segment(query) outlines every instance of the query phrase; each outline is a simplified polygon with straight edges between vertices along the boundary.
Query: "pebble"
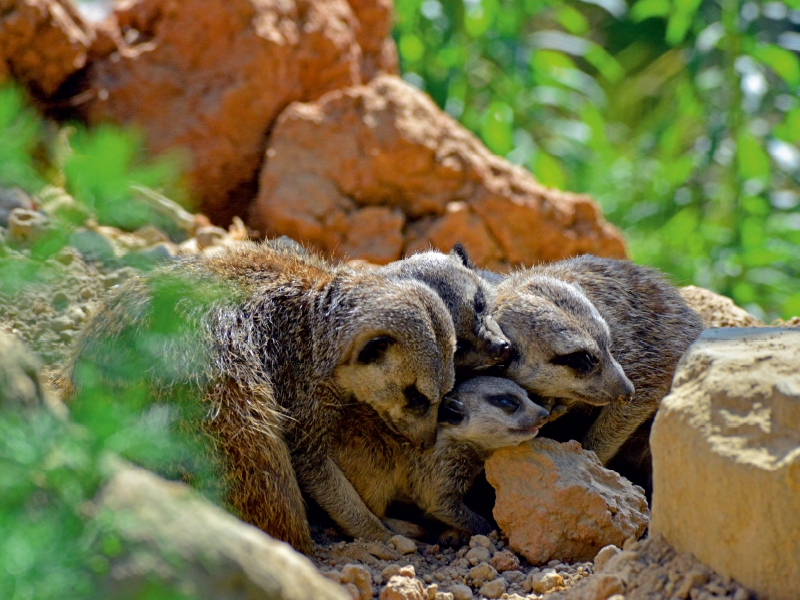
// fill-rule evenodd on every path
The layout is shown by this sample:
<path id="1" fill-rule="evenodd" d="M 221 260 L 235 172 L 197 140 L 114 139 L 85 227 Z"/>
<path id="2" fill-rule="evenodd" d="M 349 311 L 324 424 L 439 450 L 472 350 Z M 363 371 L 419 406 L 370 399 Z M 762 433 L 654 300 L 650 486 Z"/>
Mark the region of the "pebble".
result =
<path id="1" fill-rule="evenodd" d="M 0 226 L 7 226 L 11 211 L 18 208 L 28 210 L 33 210 L 34 206 L 33 202 L 29 196 L 22 190 L 18 188 L 0 188 Z"/>
<path id="2" fill-rule="evenodd" d="M 453 596 L 454 600 L 470 600 L 473 598 L 473 594 L 472 590 L 469 586 L 460 584 L 457 584 L 450 586 L 449 591 Z"/>
<path id="3" fill-rule="evenodd" d="M 359 595 L 356 600 L 371 600 L 373 592 L 372 585 L 372 578 L 370 573 L 364 566 L 352 564 L 346 564 L 342 570 L 342 574 L 341 579 L 343 583 L 349 583 L 355 586 Z"/>
<path id="4" fill-rule="evenodd" d="M 494 553 L 494 554 L 489 562 L 499 572 L 512 571 L 518 569 L 520 565 L 519 559 L 511 552 L 507 550 L 503 550 Z"/>
<path id="5" fill-rule="evenodd" d="M 503 572 L 503 576 L 510 584 L 520 583 L 525 580 L 525 575 L 523 572 L 516 570 L 507 571 Z"/>
<path id="6" fill-rule="evenodd" d="M 481 547 L 491 550 L 493 549 L 493 544 L 489 537 L 482 535 L 476 535 L 471 537 L 469 544 L 470 548 Z"/>
<path id="7" fill-rule="evenodd" d="M 422 582 L 416 578 L 399 575 L 395 575 L 389 579 L 385 587 L 381 590 L 379 600 L 427 600 L 427 596 Z"/>
<path id="8" fill-rule="evenodd" d="M 383 581 L 387 581 L 393 576 L 398 574 L 400 570 L 400 566 L 396 564 L 390 564 L 382 570 L 381 575 Z"/>
<path id="9" fill-rule="evenodd" d="M 531 573 L 526 579 L 523 584 L 525 591 L 541 594 L 547 593 L 555 588 L 563 585 L 563 577 L 557 573 L 551 568 L 539 573 Z"/>
<path id="10" fill-rule="evenodd" d="M 49 220 L 47 216 L 39 212 L 23 208 L 16 208 L 10 211 L 8 218 L 8 230 L 11 238 L 18 242 L 31 242 L 40 239 L 46 232 L 49 226 Z"/>
<path id="11" fill-rule="evenodd" d="M 507 588 L 507 584 L 506 580 L 500 577 L 484 584 L 480 589 L 479 593 L 487 598 L 492 599 L 498 598 L 503 594 L 504 594 Z"/>
<path id="12" fill-rule="evenodd" d="M 470 549 L 465 556 L 465 557 L 473 567 L 483 562 L 489 562 L 491 555 L 490 551 L 486 547 L 480 546 L 475 546 Z"/>
<path id="13" fill-rule="evenodd" d="M 205 226 L 197 229 L 194 236 L 197 241 L 197 245 L 201 250 L 208 247 L 217 245 L 227 240 L 228 236 L 228 232 L 224 229 L 214 226 Z"/>
<path id="14" fill-rule="evenodd" d="M 395 535 L 388 541 L 388 545 L 395 548 L 399 552 L 404 555 L 410 554 L 416 552 L 417 548 L 416 543 L 408 538 L 399 535 Z"/>
<path id="15" fill-rule="evenodd" d="M 485 562 L 483 562 L 469 570 L 467 577 L 468 579 L 473 581 L 475 586 L 480 586 L 484 583 L 492 580 L 497 577 L 497 572 L 492 566 Z"/>
<path id="16" fill-rule="evenodd" d="M 595 572 L 599 571 L 609 560 L 621 552 L 621 550 L 614 545 L 612 544 L 606 546 L 599 550 L 594 560 L 594 564 Z"/>

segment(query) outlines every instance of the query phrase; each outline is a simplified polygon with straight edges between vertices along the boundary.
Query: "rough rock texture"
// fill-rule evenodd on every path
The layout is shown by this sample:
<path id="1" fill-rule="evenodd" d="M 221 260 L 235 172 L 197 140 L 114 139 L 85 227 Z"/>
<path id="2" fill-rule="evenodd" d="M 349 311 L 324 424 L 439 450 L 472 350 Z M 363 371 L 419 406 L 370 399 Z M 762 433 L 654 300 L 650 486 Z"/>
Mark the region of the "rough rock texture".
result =
<path id="1" fill-rule="evenodd" d="M 662 537 L 657 535 L 637 542 L 631 541 L 625 544 L 624 550 L 611 558 L 590 577 L 564 592 L 558 592 L 548 596 L 548 600 L 608 600 L 616 594 L 623 594 L 626 600 L 658 600 L 663 599 L 686 600 L 719 600 L 726 598 L 733 600 L 749 600 L 753 597 L 748 590 L 728 577 L 719 574 L 687 553 L 678 553 L 665 542 Z"/>
<path id="2" fill-rule="evenodd" d="M 183 592 L 197 598 L 264 598 L 303 600 L 310 598 L 350 600 L 344 590 L 320 575 L 309 561 L 286 544 L 273 539 L 257 529 L 242 522 L 199 496 L 184 484 L 168 482 L 145 470 L 133 468 L 124 468 L 115 474 L 101 492 L 97 502 L 99 511 L 113 511 L 117 521 L 125 525 L 119 528 L 124 552 L 114 559 L 104 583 L 105 598 L 138 598 L 147 585 L 148 577 L 154 577 L 178 586 Z"/>
<path id="3" fill-rule="evenodd" d="M 600 549 L 609 544 L 621 545 L 628 537 L 639 537 L 647 527 L 649 514 L 643 491 L 613 471 L 603 468 L 594 453 L 583 450 L 578 442 L 559 443 L 548 439 L 536 439 L 529 443 L 498 450 L 490 456 L 485 465 L 487 478 L 498 493 L 493 514 L 503 533 L 508 536 L 510 549 L 520 552 L 533 564 L 541 564 L 553 559 L 574 561 L 593 559 Z"/>
<path id="4" fill-rule="evenodd" d="M 458 241 L 463 242 L 478 265 L 501 270 L 515 264 L 558 259 L 586 252 L 617 258 L 626 256 L 621 235 L 601 218 L 597 205 L 588 197 L 547 189 L 536 182 L 529 173 L 490 153 L 477 138 L 436 107 L 426 95 L 393 76 L 379 76 L 368 85 L 331 92 L 313 103 L 296 103 L 283 112 L 272 133 L 260 179 L 259 194 L 250 214 L 253 228 L 271 236 L 284 234 L 339 257 L 362 258 L 381 263 L 400 258 L 403 253 L 432 246 L 447 250 Z"/>
<path id="5" fill-rule="evenodd" d="M 663 401 L 653 426 L 651 438 L 654 479 L 652 532 L 660 534 L 679 551 L 689 552 L 705 563 L 771 599 L 796 598 L 800 586 L 800 385 L 800 331 L 769 328 L 706 330 L 680 362 L 670 394 Z"/>
<path id="6" fill-rule="evenodd" d="M 0 0 L 0 83 L 9 76 L 29 87 L 35 94 L 46 97 L 55 93 L 68 77 L 85 66 L 89 49 L 95 37 L 91 28 L 84 23 L 74 6 L 69 0 Z"/>
<path id="7" fill-rule="evenodd" d="M 689 306 L 699 314 L 706 328 L 729 327 L 753 327 L 764 326 L 761 321 L 743 309 L 735 305 L 731 299 L 701 287 L 690 285 L 678 289 L 680 293 Z"/>
<path id="8" fill-rule="evenodd" d="M 179 3 L 159 0 L 135 0 L 119 5 L 113 17 L 125 33 L 121 49 L 91 63 L 87 76 L 90 99 L 83 108 L 90 124 L 108 120 L 123 124 L 134 124 L 145 132 L 151 150 L 160 153 L 176 147 L 190 151 L 189 177 L 192 189 L 200 197 L 202 210 L 218 223 L 226 224 L 234 214 L 243 214 L 254 195 L 253 184 L 263 157 L 265 137 L 275 118 L 291 101 L 310 101 L 331 90 L 362 82 L 362 52 L 356 40 L 360 32 L 367 33 L 346 0 L 187 0 Z M 388 31 L 388 8 L 356 7 L 367 21 Z M 371 47 L 367 55 L 371 73 L 386 63 Z"/>
<path id="9" fill-rule="evenodd" d="M 398 70 L 398 60 L 396 47 L 392 38 L 393 16 L 394 6 L 392 0 L 347 0 L 358 22 L 358 27 L 356 31 L 356 40 L 362 51 L 361 64 L 362 79 L 367 82 L 380 73 L 395 74 Z"/>

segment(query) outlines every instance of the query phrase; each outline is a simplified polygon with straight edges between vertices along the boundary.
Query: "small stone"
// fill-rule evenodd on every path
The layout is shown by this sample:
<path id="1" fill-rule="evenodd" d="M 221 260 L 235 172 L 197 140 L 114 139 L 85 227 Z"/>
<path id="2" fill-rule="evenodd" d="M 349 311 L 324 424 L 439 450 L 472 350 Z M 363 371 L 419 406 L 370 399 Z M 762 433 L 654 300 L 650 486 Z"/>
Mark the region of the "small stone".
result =
<path id="1" fill-rule="evenodd" d="M 341 583 L 342 587 L 346 590 L 352 599 L 353 600 L 364 600 L 360 593 L 359 588 L 354 584 L 350 582 L 346 583 Z M 367 599 L 371 598 L 371 594 Z"/>
<path id="2" fill-rule="evenodd" d="M 379 600 L 427 600 L 423 584 L 420 580 L 412 577 L 397 575 L 390 578 L 385 587 L 381 590 Z"/>
<path id="3" fill-rule="evenodd" d="M 621 594 L 615 594 L 611 596 L 606 600 L 625 600 L 625 596 Z"/>
<path id="4" fill-rule="evenodd" d="M 201 250 L 208 247 L 223 244 L 228 238 L 228 232 L 220 227 L 212 226 L 198 228 L 195 234 L 198 246 Z"/>
<path id="5" fill-rule="evenodd" d="M 543 594 L 563 585 L 563 577 L 557 573 L 552 569 L 548 569 L 538 573 L 531 573 L 526 579 L 523 584 L 524 591 L 533 592 L 539 594 Z"/>
<path id="6" fill-rule="evenodd" d="M 18 188 L 0 188 L 0 226 L 5 227 L 8 225 L 9 218 L 11 211 L 18 208 L 28 210 L 33 210 L 34 206 L 33 202 L 29 196 L 22 190 Z"/>
<path id="7" fill-rule="evenodd" d="M 490 551 L 486 548 L 482 546 L 477 546 L 471 548 L 467 553 L 465 557 L 473 567 L 480 563 L 489 561 L 491 557 Z"/>
<path id="8" fill-rule="evenodd" d="M 507 550 L 495 552 L 490 561 L 490 564 L 495 567 L 496 570 L 501 573 L 518 569 L 520 565 L 519 560 L 513 553 Z"/>
<path id="9" fill-rule="evenodd" d="M 45 234 L 49 226 L 49 220 L 46 215 L 33 210 L 21 208 L 16 208 L 10 211 L 8 218 L 8 230 L 11 238 L 18 242 L 26 243 L 38 240 Z"/>
<path id="10" fill-rule="evenodd" d="M 388 581 L 392 576 L 398 575 L 400 570 L 400 566 L 396 564 L 390 564 L 381 571 L 381 576 L 384 581 Z"/>
<path id="11" fill-rule="evenodd" d="M 356 587 L 359 595 L 355 600 L 371 600 L 373 594 L 372 583 L 372 578 L 370 573 L 364 566 L 352 564 L 347 564 L 342 570 L 342 583 L 352 583 Z"/>
<path id="12" fill-rule="evenodd" d="M 433 582 L 433 578 L 430 574 L 426 574 L 423 576 L 423 580 L 424 582 L 429 584 Z"/>
<path id="13" fill-rule="evenodd" d="M 479 593 L 487 598 L 492 599 L 498 598 L 505 593 L 507 586 L 506 580 L 502 578 L 497 578 L 483 585 L 480 589 Z"/>
<path id="14" fill-rule="evenodd" d="M 364 550 L 371 555 L 379 559 L 391 561 L 398 560 L 400 556 L 400 554 L 394 550 L 389 548 L 385 544 L 374 542 L 365 542 L 363 545 Z"/>
<path id="15" fill-rule="evenodd" d="M 416 552 L 417 548 L 415 542 L 403 536 L 395 535 L 388 542 L 389 547 L 393 547 L 404 555 Z"/>
<path id="16" fill-rule="evenodd" d="M 511 584 L 521 583 L 525 579 L 525 575 L 522 571 L 514 570 L 503 572 L 503 577 Z"/>
<path id="17" fill-rule="evenodd" d="M 684 600 L 689 596 L 690 591 L 694 588 L 701 586 L 707 583 L 709 579 L 708 574 L 700 571 L 692 571 L 686 575 L 677 591 L 675 592 L 674 597 Z"/>
<path id="18" fill-rule="evenodd" d="M 105 275 L 103 278 L 104 285 L 107 289 L 119 284 L 137 275 L 138 273 L 133 267 L 123 267 Z"/>
<path id="19" fill-rule="evenodd" d="M 612 558 L 621 552 L 619 548 L 612 544 L 610 544 L 602 548 L 595 557 L 594 562 L 594 566 L 595 572 L 600 571 L 605 564 Z"/>
<path id="20" fill-rule="evenodd" d="M 330 571 L 326 571 L 322 572 L 322 575 L 338 584 L 342 584 L 342 575 L 339 571 L 334 570 Z"/>
<path id="21" fill-rule="evenodd" d="M 492 542 L 488 536 L 482 535 L 476 535 L 471 537 L 469 544 L 470 548 L 482 547 L 492 550 L 493 546 Z"/>
<path id="22" fill-rule="evenodd" d="M 57 291 L 53 296 L 51 300 L 51 305 L 55 310 L 60 311 L 64 310 L 68 306 L 70 302 L 69 296 L 63 291 Z"/>
<path id="23" fill-rule="evenodd" d="M 415 569 L 413 565 L 407 565 L 402 567 L 398 571 L 398 575 L 401 576 L 408 577 L 412 578 L 416 576 Z"/>
<path id="24" fill-rule="evenodd" d="M 452 593 L 448 592 L 436 592 L 435 597 L 434 595 L 433 600 L 454 600 L 454 596 Z"/>
<path id="25" fill-rule="evenodd" d="M 458 584 L 450 586 L 449 591 L 452 595 L 454 600 L 471 600 L 473 597 L 473 593 L 470 587 L 466 585 Z"/>
<path id="26" fill-rule="evenodd" d="M 146 245 L 150 246 L 162 242 L 168 242 L 169 240 L 168 236 L 160 230 L 152 225 L 146 225 L 135 232 L 136 236 L 145 242 Z"/>
<path id="27" fill-rule="evenodd" d="M 616 595 L 622 595 L 625 590 L 625 583 L 618 575 L 598 574 L 587 580 L 587 584 L 581 590 L 581 600 L 607 600 Z"/>
<path id="28" fill-rule="evenodd" d="M 486 582 L 493 580 L 497 577 L 497 572 L 492 566 L 485 562 L 483 562 L 468 571 L 468 579 L 473 581 L 475 586 L 479 586 Z"/>
<path id="29" fill-rule="evenodd" d="M 50 325 L 51 330 L 57 333 L 60 333 L 66 330 L 73 329 L 74 325 L 73 321 L 69 317 L 65 315 L 51 320 Z"/>

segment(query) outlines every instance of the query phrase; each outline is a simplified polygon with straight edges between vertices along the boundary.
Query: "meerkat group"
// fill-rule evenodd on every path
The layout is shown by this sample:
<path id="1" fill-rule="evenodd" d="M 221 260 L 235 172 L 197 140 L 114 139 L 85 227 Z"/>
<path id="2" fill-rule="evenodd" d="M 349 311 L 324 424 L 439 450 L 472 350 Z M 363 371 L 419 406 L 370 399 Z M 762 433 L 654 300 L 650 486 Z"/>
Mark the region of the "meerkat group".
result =
<path id="1" fill-rule="evenodd" d="M 331 263 L 295 245 L 246 242 L 220 254 L 192 256 L 114 287 L 74 342 L 55 381 L 66 401 L 76 401 L 83 387 L 144 385 L 156 399 L 167 401 L 180 391 L 202 406 L 205 417 L 193 425 L 213 439 L 229 505 L 245 520 L 306 553 L 313 547 L 304 502 L 314 500 L 347 536 L 385 542 L 401 530 L 385 513 L 391 502 L 411 502 L 450 528 L 449 535 L 488 533 L 491 524 L 464 504 L 464 496 L 491 450 L 529 440 L 541 431 L 580 441 L 606 464 L 630 462 L 631 472 L 646 479 L 649 457 L 645 433 L 662 397 L 666 394 L 678 359 L 700 332 L 700 321 L 659 273 L 631 263 L 586 257 L 525 270 L 506 276 L 476 270 L 461 246 L 447 254 L 430 250 L 373 270 Z M 120 362 L 136 363 L 138 381 L 120 375 Z M 182 290 L 177 297 L 163 294 L 164 290 Z"/>

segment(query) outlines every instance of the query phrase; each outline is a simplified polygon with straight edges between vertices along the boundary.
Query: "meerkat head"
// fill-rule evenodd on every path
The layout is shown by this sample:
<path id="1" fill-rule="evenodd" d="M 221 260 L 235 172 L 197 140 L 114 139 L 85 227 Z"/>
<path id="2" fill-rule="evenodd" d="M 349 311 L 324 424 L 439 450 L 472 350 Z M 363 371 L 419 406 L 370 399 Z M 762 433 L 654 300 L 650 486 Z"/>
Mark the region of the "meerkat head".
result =
<path id="1" fill-rule="evenodd" d="M 338 331 L 340 338 L 341 360 L 334 370 L 334 378 L 339 388 L 356 400 L 372 407 L 392 431 L 425 448 L 433 444 L 436 438 L 438 406 L 444 394 L 452 388 L 455 376 L 453 363 L 456 341 L 452 321 L 443 301 L 428 286 L 416 281 L 404 281 L 372 275 L 364 275 L 347 284 L 351 298 L 339 300 L 340 312 Z"/>
<path id="2" fill-rule="evenodd" d="M 566 404 L 581 402 L 593 405 L 604 405 L 615 401 L 628 402 L 634 394 L 634 387 L 619 364 L 610 353 L 611 338 L 608 326 L 595 307 L 577 286 L 545 276 L 512 276 L 497 286 L 497 299 L 495 317 L 503 330 L 512 341 L 514 351 L 504 366 L 503 374 L 517 382 L 529 392 L 544 397 L 561 399 Z"/>
<path id="3" fill-rule="evenodd" d="M 452 392 L 448 393 L 439 408 L 439 417 L 442 439 L 464 442 L 486 451 L 519 444 L 536 436 L 540 427 L 547 422 L 549 414 L 546 409 L 534 403 L 520 386 L 505 378 L 480 376 L 460 383 Z"/>
<path id="4" fill-rule="evenodd" d="M 510 353 L 510 344 L 491 314 L 494 301 L 494 289 L 477 274 L 462 246 L 458 245 L 451 253 L 446 254 L 436 251 L 421 252 L 385 267 L 386 272 L 421 281 L 429 286 L 441 297 L 451 314 L 457 337 L 457 348 L 455 356 L 456 369 L 467 371 L 484 369 L 504 361 Z"/>

